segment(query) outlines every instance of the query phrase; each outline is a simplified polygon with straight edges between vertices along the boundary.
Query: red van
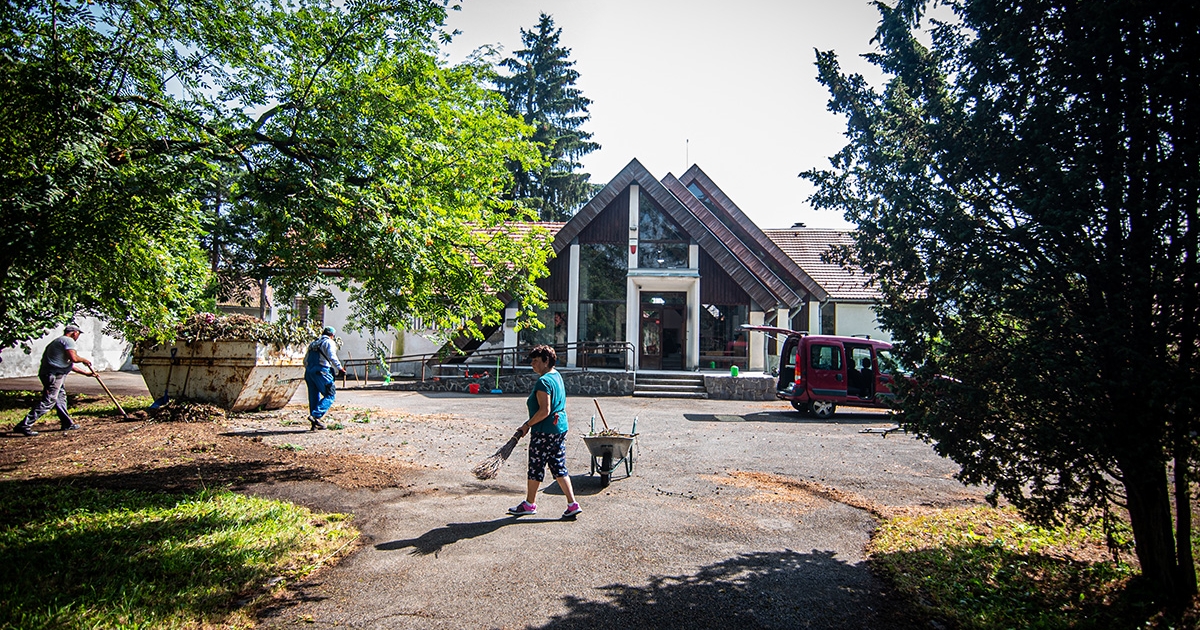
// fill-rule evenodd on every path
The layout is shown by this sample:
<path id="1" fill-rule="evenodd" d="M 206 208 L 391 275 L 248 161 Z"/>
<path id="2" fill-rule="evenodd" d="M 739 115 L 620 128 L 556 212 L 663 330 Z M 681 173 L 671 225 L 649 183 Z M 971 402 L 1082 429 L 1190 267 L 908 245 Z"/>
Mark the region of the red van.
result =
<path id="1" fill-rule="evenodd" d="M 867 338 L 819 335 L 773 327 L 743 325 L 744 329 L 786 337 L 781 350 L 776 389 L 777 398 L 789 401 L 796 410 L 823 418 L 832 417 L 838 405 L 883 408 L 889 398 L 894 396 L 891 387 L 894 377 L 894 362 L 891 357 L 891 344 Z"/>

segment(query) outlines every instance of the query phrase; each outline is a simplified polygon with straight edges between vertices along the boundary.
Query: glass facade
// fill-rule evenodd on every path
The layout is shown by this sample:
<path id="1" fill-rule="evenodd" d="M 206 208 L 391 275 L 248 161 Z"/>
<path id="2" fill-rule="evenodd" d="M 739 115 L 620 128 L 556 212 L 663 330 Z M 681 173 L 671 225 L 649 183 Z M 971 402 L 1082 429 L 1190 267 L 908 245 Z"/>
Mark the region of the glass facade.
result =
<path id="1" fill-rule="evenodd" d="M 748 364 L 748 334 L 740 328 L 742 324 L 748 323 L 749 304 L 731 305 L 704 304 L 700 310 L 700 368 L 725 368 L 735 364 L 745 368 Z"/>
<path id="2" fill-rule="evenodd" d="M 578 341 L 583 342 L 612 342 L 625 340 L 626 293 L 628 258 L 624 244 L 580 244 L 580 311 Z"/>
<path id="3" fill-rule="evenodd" d="M 689 239 L 682 235 L 667 215 L 659 209 L 645 193 L 639 189 L 638 268 L 687 268 L 689 264 Z"/>
<path id="4" fill-rule="evenodd" d="M 550 302 L 545 310 L 538 313 L 538 319 L 544 326 L 537 330 L 526 329 L 519 331 L 518 342 L 521 347 L 531 347 L 542 344 L 565 347 L 567 340 L 567 328 L 568 306 L 566 302 Z"/>

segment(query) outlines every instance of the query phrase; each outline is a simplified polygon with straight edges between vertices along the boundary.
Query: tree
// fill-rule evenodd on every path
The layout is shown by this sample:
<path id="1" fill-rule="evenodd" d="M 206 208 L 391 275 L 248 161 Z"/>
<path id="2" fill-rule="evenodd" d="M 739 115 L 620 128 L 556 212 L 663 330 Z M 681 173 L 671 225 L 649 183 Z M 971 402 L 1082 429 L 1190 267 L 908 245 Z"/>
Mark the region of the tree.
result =
<path id="1" fill-rule="evenodd" d="M 890 77 L 880 92 L 858 75 L 842 75 L 833 53 L 817 53 L 819 77 L 831 92 L 830 108 L 846 116 L 849 144 L 831 160 L 832 168 L 802 173 L 818 185 L 813 204 L 842 211 L 858 228 L 855 245 L 841 253 L 876 279 L 884 297 L 878 313 L 915 376 L 905 389 L 901 421 L 959 464 L 963 482 L 991 485 L 993 501 L 1002 496 L 1039 521 L 1053 521 L 1126 507 L 1143 576 L 1161 592 L 1180 599 L 1197 592 L 1190 540 L 1190 484 L 1196 472 L 1197 398 L 1197 315 L 1200 311 L 1200 272 L 1197 267 L 1200 191 L 1199 29 L 1191 2 L 1109 3 L 1021 0 L 948 2 L 956 18 L 922 26 L 925 1 L 903 0 L 893 9 L 878 3 L 882 18 L 871 60 Z"/>
<path id="2" fill-rule="evenodd" d="M 514 161 L 511 168 L 514 178 L 512 197 L 539 208 L 541 219 L 551 221 L 565 221 L 596 192 L 596 187 L 589 183 L 590 174 L 576 172 L 581 168 L 580 158 L 600 148 L 582 128 L 590 117 L 587 108 L 592 102 L 574 85 L 580 74 L 573 69 L 574 62 L 569 60 L 570 49 L 559 46 L 560 28 L 555 28 L 552 17 L 542 13 L 535 31 L 520 30 L 524 48 L 500 63 L 512 75 L 498 77 L 497 84 L 508 104 L 508 111 L 535 128 L 533 139 L 538 142 L 544 159 L 540 166 L 532 169 Z"/>
<path id="3" fill-rule="evenodd" d="M 446 327 L 500 318 L 499 292 L 524 297 L 535 307 L 542 295 L 533 282 L 546 274 L 546 235 L 511 230 L 505 220 L 526 212 L 503 198 L 510 184 L 509 162 L 534 167 L 540 159 L 523 122 L 504 113 L 504 101 L 486 86 L 491 69 L 475 62 L 447 68 L 437 63 L 436 40 L 445 10 L 437 0 L 334 1 L 206 0 L 175 4 L 128 0 L 71 1 L 17 0 L 0 9 L 0 207 L 6 229 L 0 253 L 0 348 L 31 338 L 85 310 L 101 314 L 128 337 L 170 336 L 174 322 L 214 298 L 214 278 L 268 280 L 284 295 L 319 295 L 332 283 L 351 292 L 356 324 L 377 330 L 404 326 L 410 315 Z"/>

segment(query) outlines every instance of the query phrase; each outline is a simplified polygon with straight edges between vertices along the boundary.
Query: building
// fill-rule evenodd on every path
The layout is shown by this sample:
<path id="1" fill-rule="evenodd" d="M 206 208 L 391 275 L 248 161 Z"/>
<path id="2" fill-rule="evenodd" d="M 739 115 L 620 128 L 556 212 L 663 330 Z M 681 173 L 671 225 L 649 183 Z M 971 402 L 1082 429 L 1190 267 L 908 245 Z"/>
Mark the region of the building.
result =
<path id="1" fill-rule="evenodd" d="M 826 334 L 859 335 L 890 339 L 879 327 L 872 307 L 878 296 L 861 273 L 849 271 L 822 258 L 831 246 L 850 244 L 850 232 L 797 226 L 785 229 L 759 229 L 697 165 L 678 178 L 669 174 L 657 180 L 635 158 L 566 223 L 542 223 L 554 236 L 550 275 L 541 282 L 549 305 L 540 315 L 542 330 L 515 331 L 516 305 L 510 305 L 503 323 L 484 341 L 461 341 L 463 351 L 528 348 L 541 342 L 561 347 L 561 366 L 680 371 L 739 368 L 746 371 L 771 371 L 777 359 L 774 339 L 741 330 L 741 324 L 768 325 Z M 433 335 L 396 331 L 350 332 L 345 325 L 351 311 L 347 293 L 331 288 L 339 303 L 319 310 L 320 320 L 339 329 L 341 359 L 432 354 L 440 348 Z M 96 325 L 96 355 L 110 356 L 109 370 L 127 364 L 129 344 L 103 337 Z M 6 349 L 0 376 L 36 374 L 36 358 Z M 272 320 L 278 315 L 268 287 L 247 312 Z M 418 368 L 399 363 L 392 366 L 415 373 Z M 307 306 L 297 302 L 292 309 L 307 310 Z M 35 343 L 37 350 L 54 335 Z"/>
<path id="2" fill-rule="evenodd" d="M 503 333 L 491 336 L 488 347 L 527 347 L 539 343 L 564 346 L 566 367 L 631 367 L 638 370 L 728 369 L 732 364 L 749 371 L 765 371 L 773 367 L 774 342 L 760 333 L 746 334 L 741 324 L 768 325 L 805 330 L 884 337 L 870 308 L 875 296 L 862 275 L 820 260 L 828 245 L 848 243 L 849 233 L 833 230 L 809 230 L 798 225 L 786 230 L 760 230 L 697 165 L 678 178 L 670 174 L 656 180 L 635 158 L 566 224 L 546 224 L 555 234 L 549 277 L 542 282 L 549 304 L 541 317 L 544 329 L 519 333 L 512 329 L 516 308 L 510 307 Z"/>

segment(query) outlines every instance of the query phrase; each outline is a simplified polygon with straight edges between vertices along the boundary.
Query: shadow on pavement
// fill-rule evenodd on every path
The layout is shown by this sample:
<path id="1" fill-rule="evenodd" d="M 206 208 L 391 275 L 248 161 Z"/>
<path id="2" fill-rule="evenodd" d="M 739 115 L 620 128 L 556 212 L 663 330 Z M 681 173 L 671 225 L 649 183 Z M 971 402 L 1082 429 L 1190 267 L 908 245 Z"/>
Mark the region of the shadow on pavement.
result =
<path id="1" fill-rule="evenodd" d="M 919 627 L 889 601 L 881 585 L 872 578 L 866 565 L 850 565 L 835 558 L 833 552 L 813 550 L 810 554 L 787 551 L 746 553 L 702 568 L 692 575 L 654 576 L 644 587 L 615 583 L 596 588 L 603 602 L 571 595 L 564 599 L 569 612 L 539 627 L 547 629 L 648 628 L 826 628 L 850 629 L 882 627 L 904 629 Z"/>
<path id="2" fill-rule="evenodd" d="M 555 517 L 551 518 L 543 516 L 533 515 L 523 517 L 509 516 L 489 521 L 466 523 L 452 523 L 429 531 L 416 538 L 391 541 L 375 545 L 376 549 L 382 551 L 393 551 L 411 549 L 410 555 L 429 555 L 438 553 L 447 545 L 489 534 L 507 526 L 552 523 L 570 521 Z"/>
<path id="3" fill-rule="evenodd" d="M 885 413 L 873 412 L 838 412 L 831 418 L 821 419 L 791 411 L 772 411 L 737 415 L 733 414 L 706 414 L 686 413 L 682 415 L 686 420 L 694 422 L 754 422 L 828 424 L 868 424 L 891 423 L 895 422 L 891 416 Z"/>

